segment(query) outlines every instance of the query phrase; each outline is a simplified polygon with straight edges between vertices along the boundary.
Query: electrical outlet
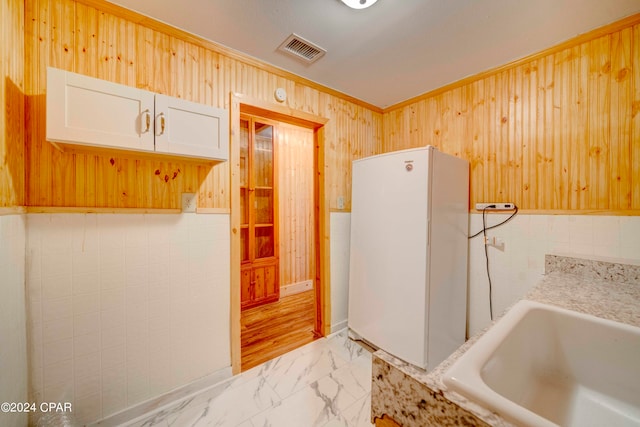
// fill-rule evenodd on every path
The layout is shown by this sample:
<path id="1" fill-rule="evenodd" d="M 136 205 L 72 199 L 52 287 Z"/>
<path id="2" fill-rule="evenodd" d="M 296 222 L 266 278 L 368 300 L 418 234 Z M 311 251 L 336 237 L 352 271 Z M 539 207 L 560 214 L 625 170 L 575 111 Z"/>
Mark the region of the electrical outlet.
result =
<path id="1" fill-rule="evenodd" d="M 487 211 L 492 210 L 492 211 L 499 210 L 514 210 L 515 208 L 515 204 L 511 203 L 476 203 L 475 208 L 478 211 L 482 211 L 486 209 Z"/>
<path id="2" fill-rule="evenodd" d="M 485 237 L 484 241 L 485 245 L 490 246 L 491 246 L 500 250 L 503 251 L 505 250 L 505 242 L 502 238 L 498 237 L 491 237 L 487 236 L 489 237 Z"/>
<path id="3" fill-rule="evenodd" d="M 196 194 L 194 193 L 182 193 L 182 212 L 189 213 L 195 213 L 196 211 Z"/>
<path id="4" fill-rule="evenodd" d="M 337 208 L 341 210 L 344 209 L 344 200 L 343 196 L 338 196 L 337 201 Z"/>

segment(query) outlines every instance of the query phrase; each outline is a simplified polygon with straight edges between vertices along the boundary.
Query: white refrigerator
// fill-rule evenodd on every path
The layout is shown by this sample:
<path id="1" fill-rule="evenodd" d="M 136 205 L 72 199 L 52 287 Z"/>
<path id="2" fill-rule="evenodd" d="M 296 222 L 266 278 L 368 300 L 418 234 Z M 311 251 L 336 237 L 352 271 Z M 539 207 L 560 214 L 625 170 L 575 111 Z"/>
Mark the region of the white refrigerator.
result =
<path id="1" fill-rule="evenodd" d="M 469 165 L 467 161 L 441 152 L 431 146 L 394 152 L 353 161 L 348 320 L 349 333 L 407 362 L 427 370 L 433 369 L 464 342 L 466 328 L 469 183 Z"/>

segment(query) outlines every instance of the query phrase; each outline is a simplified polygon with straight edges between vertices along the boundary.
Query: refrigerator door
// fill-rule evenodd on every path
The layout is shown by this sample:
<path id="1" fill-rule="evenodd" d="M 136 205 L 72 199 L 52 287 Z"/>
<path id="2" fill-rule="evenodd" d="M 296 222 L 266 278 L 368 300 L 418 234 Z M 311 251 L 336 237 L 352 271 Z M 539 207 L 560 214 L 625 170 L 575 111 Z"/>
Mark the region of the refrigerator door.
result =
<path id="1" fill-rule="evenodd" d="M 428 160 L 430 149 L 422 148 L 390 153 L 354 161 L 353 170 L 349 295 L 349 327 L 356 333 L 374 345 L 412 364 L 425 367 L 426 363 L 425 351 L 427 282 L 426 269 L 428 220 L 427 216 Z"/>
<path id="2" fill-rule="evenodd" d="M 434 368 L 465 342 L 467 299 L 468 213 L 468 202 L 469 163 L 465 160 L 433 150 L 430 168 L 430 196 L 429 201 L 430 235 L 428 253 L 428 268 L 427 323 L 427 364 L 426 369 L 430 370 Z"/>

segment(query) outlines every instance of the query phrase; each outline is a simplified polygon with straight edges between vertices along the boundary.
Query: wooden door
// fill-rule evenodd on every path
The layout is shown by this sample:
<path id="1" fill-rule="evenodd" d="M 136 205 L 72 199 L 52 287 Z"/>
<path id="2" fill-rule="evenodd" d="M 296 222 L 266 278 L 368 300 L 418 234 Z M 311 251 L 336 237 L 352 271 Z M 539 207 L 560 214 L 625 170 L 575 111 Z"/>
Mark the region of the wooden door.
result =
<path id="1" fill-rule="evenodd" d="M 240 127 L 241 131 L 240 162 L 241 248 L 241 307 L 244 309 L 279 300 L 279 287 L 277 229 L 277 189 L 275 183 L 276 172 L 275 145 L 276 123 L 250 116 L 242 116 Z"/>

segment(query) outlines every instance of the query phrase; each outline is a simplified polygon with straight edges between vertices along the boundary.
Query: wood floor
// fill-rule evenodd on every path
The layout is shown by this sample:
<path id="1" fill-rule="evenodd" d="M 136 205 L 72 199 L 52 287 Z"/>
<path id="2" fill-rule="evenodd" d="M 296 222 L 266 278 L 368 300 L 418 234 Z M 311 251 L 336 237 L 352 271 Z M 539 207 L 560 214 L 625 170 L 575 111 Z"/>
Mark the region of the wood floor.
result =
<path id="1" fill-rule="evenodd" d="M 310 290 L 282 298 L 277 302 L 272 303 L 242 311 L 241 316 L 241 370 L 244 371 L 317 339 L 313 334 L 314 322 L 314 291 Z"/>

